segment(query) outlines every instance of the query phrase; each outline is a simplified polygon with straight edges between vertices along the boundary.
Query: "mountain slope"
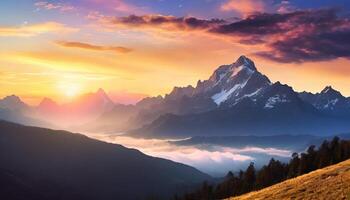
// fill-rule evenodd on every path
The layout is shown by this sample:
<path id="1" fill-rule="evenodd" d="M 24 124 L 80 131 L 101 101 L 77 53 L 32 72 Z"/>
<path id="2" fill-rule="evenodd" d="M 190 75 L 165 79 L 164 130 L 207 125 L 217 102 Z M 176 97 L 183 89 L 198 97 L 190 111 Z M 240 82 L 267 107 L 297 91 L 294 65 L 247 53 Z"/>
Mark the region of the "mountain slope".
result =
<path id="1" fill-rule="evenodd" d="M 138 129 L 129 131 L 130 135 L 137 137 L 151 137 L 180 138 L 201 135 L 266 135 L 299 134 L 328 135 L 336 133 L 350 131 L 350 125 L 349 123 L 350 117 L 341 115 L 332 115 L 327 112 L 321 111 L 310 102 L 305 100 L 289 86 L 279 82 L 271 83 L 269 79 L 258 71 L 253 61 L 242 55 L 237 61 L 230 65 L 224 65 L 219 67 L 208 80 L 199 82 L 195 88 L 190 88 L 192 92 L 190 96 L 185 96 L 189 99 L 210 99 L 218 106 L 212 107 L 206 111 L 202 109 L 201 112 L 178 113 L 170 112 L 163 114 L 151 123 L 144 126 Z M 190 94 L 187 90 L 186 94 Z"/>
<path id="2" fill-rule="evenodd" d="M 306 92 L 303 92 L 299 94 L 300 98 L 309 103 L 322 112 L 337 116 L 350 116 L 350 99 L 347 98 L 342 95 L 339 91 L 335 90 L 330 86 L 326 86 L 320 93 L 314 94 Z"/>
<path id="3" fill-rule="evenodd" d="M 32 115 L 34 108 L 28 105 L 21 100 L 18 96 L 12 95 L 11 96 L 7 96 L 2 99 L 0 99 L 0 120 L 10 121 L 16 123 L 21 123 L 19 124 L 47 127 L 52 125 L 48 123 L 44 120 L 41 120 L 34 117 Z"/>
<path id="4" fill-rule="evenodd" d="M 259 72 L 253 61 L 245 56 L 241 56 L 231 64 L 219 66 L 207 80 L 197 82 L 197 86 L 175 87 L 168 95 L 144 99 L 127 111 L 120 106 L 103 115 L 91 124 L 103 124 L 103 126 L 93 126 L 95 131 L 126 131 L 137 137 L 186 137 L 198 135 L 245 135 L 249 134 L 260 135 L 291 134 L 302 134 L 329 135 L 340 132 L 346 132 L 350 130 L 350 101 L 339 93 L 330 87 L 326 87 L 320 94 L 300 93 L 295 92 L 292 87 L 277 82 L 273 83 L 266 76 Z M 122 121 L 125 123 L 114 123 L 114 121 Z M 119 113 L 126 113 L 124 117 Z"/>
<path id="5" fill-rule="evenodd" d="M 259 91 L 271 84 L 270 80 L 265 76 L 258 72 L 253 62 L 245 56 L 241 56 L 237 61 L 229 65 L 222 65 L 206 80 L 198 82 L 196 87 L 189 86 L 185 87 L 176 87 L 168 94 L 163 98 L 159 96 L 151 98 L 145 98 L 134 106 L 137 111 L 127 116 L 128 118 L 129 129 L 135 129 L 152 122 L 163 115 L 169 114 L 182 115 L 204 113 L 218 108 L 219 107 L 230 106 L 249 96 L 253 96 L 259 93 Z M 96 122 L 98 124 L 102 121 L 111 121 L 111 119 L 106 116 L 118 116 L 118 108 L 112 110 L 107 114 L 101 116 Z M 106 124 L 107 127 L 112 127 L 114 126 L 117 131 L 128 129 L 115 123 L 110 123 L 110 125 Z"/>
<path id="6" fill-rule="evenodd" d="M 63 131 L 55 131 L 47 129 L 23 126 L 6 122 L 0 120 L 0 170 L 2 174 L 9 172 L 15 177 L 25 180 L 20 182 L 33 188 L 34 194 L 39 194 L 47 199 L 55 199 L 59 196 L 63 199 L 77 199 L 77 197 L 89 197 L 83 199 L 142 199 L 148 196 L 153 195 L 164 197 L 172 195 L 185 187 L 204 181 L 211 178 L 191 167 L 163 159 L 151 157 L 133 149 L 129 149 L 119 145 L 97 141 L 84 136 Z"/>
<path id="7" fill-rule="evenodd" d="M 11 96 L 7 96 L 2 99 L 0 99 L 0 108 L 9 110 L 17 112 L 24 112 L 29 110 L 29 106 L 22 101 L 18 96 L 12 95 Z"/>
<path id="8" fill-rule="evenodd" d="M 291 179 L 283 182 L 261 190 L 259 191 L 253 192 L 240 196 L 234 198 L 230 198 L 230 200 L 245 200 L 252 199 L 252 200 L 275 199 L 277 200 L 284 199 L 350 199 L 350 160 L 347 160 L 338 164 L 314 171 L 296 178 Z"/>

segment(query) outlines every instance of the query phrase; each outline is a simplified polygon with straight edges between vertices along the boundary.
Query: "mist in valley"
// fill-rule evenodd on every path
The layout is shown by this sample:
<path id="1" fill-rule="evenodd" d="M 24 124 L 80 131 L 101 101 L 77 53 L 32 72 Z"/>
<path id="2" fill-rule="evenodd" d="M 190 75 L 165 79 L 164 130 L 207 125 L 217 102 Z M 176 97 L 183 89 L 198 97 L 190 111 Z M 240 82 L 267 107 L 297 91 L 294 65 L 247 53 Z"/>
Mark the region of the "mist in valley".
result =
<path id="1" fill-rule="evenodd" d="M 92 138 L 111 143 L 121 144 L 126 147 L 136 149 L 148 155 L 167 159 L 192 166 L 206 173 L 215 177 L 221 177 L 225 175 L 230 171 L 237 172 L 242 169 L 245 169 L 252 161 L 258 167 L 264 165 L 272 158 L 273 158 L 283 161 L 288 161 L 294 150 L 268 147 L 261 147 L 249 146 L 236 148 L 227 146 L 207 144 L 191 145 L 178 145 L 173 143 L 180 140 L 152 139 L 143 139 L 124 136 L 120 133 L 113 134 L 99 133 L 83 133 Z"/>

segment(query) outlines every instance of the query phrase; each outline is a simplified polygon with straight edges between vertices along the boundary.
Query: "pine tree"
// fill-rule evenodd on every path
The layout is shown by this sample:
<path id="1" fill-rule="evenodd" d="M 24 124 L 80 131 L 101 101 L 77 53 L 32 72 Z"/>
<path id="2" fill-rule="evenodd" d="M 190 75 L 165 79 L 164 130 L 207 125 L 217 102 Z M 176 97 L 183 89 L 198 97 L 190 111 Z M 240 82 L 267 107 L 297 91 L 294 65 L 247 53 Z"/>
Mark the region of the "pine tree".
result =
<path id="1" fill-rule="evenodd" d="M 287 178 L 293 178 L 297 176 L 298 175 L 298 171 L 300 163 L 300 161 L 298 153 L 295 153 L 295 151 L 292 155 L 292 159 L 291 159 L 289 164 L 288 167 L 288 171 Z"/>
<path id="2" fill-rule="evenodd" d="M 256 179 L 256 174 L 254 164 L 252 161 L 246 170 L 244 174 L 243 183 L 243 191 L 244 193 L 250 191 L 252 191 L 254 188 L 255 183 Z"/>

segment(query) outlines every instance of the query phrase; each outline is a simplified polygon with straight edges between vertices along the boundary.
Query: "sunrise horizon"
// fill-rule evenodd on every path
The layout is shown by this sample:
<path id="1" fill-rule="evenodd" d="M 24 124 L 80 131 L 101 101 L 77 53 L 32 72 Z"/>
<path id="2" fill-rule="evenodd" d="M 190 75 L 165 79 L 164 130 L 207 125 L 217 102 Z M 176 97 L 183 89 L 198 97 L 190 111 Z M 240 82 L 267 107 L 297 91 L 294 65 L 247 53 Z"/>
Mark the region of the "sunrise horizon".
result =
<path id="1" fill-rule="evenodd" d="M 12 94 L 19 95 L 32 105 L 38 103 L 42 97 L 49 97 L 63 102 L 68 93 L 77 93 L 81 94 L 94 91 L 101 87 L 112 93 L 125 93 L 125 96 L 137 94 L 147 96 L 166 95 L 175 86 L 195 85 L 198 80 L 206 80 L 219 65 L 231 63 L 241 55 L 246 55 L 254 61 L 261 72 L 269 77 L 273 82 L 280 81 L 291 86 L 297 91 L 318 92 L 327 85 L 331 85 L 346 96 L 350 96 L 350 90 L 347 77 L 349 61 L 341 42 L 323 32 L 316 32 L 325 25 L 341 38 L 342 30 L 348 26 L 348 20 L 342 16 L 345 10 L 335 8 L 341 4 L 325 4 L 321 9 L 305 3 L 284 1 L 275 3 L 260 0 L 252 7 L 251 1 L 240 1 L 235 4 L 230 1 L 207 2 L 207 6 L 201 10 L 195 9 L 191 3 L 180 3 L 173 9 L 175 2 L 168 5 L 164 2 L 148 3 L 143 7 L 141 1 L 135 4 L 116 0 L 103 0 L 99 3 L 93 0 L 83 3 L 79 1 L 68 2 L 27 1 L 17 8 L 21 13 L 18 17 L 4 19 L 0 27 L 0 39 L 2 43 L 0 47 L 1 83 L 0 97 Z M 324 25 L 315 23 L 313 28 L 306 31 L 308 24 L 300 21 L 302 17 L 312 19 L 316 17 L 325 17 Z M 15 8 L 13 4 L 5 2 L 1 8 L 4 14 Z M 282 36 L 278 26 L 283 24 L 291 39 Z M 275 18 L 279 21 L 259 25 L 259 16 L 263 21 Z M 299 30 L 292 30 L 293 23 L 299 23 Z M 312 48 L 307 42 L 322 46 L 322 48 Z M 257 24 L 257 28 L 244 24 L 249 22 Z M 257 32 L 261 28 L 261 38 L 257 40 Z M 274 38 L 279 38 L 277 42 L 273 42 Z M 243 27 L 239 31 L 235 28 Z M 308 37 L 309 41 L 302 40 Z M 288 46 L 293 46 L 288 50 Z"/>
<path id="2" fill-rule="evenodd" d="M 127 104 L 135 104 L 144 98 L 160 96 L 165 97 L 165 95 L 170 94 L 174 87 L 185 87 L 189 86 L 196 87 L 197 82 L 199 81 L 208 79 L 213 72 L 217 69 L 217 67 L 224 64 L 218 64 L 216 68 L 215 68 L 208 74 L 206 78 L 196 80 L 191 82 L 196 82 L 193 84 L 187 84 L 170 86 L 169 90 L 162 93 L 156 94 L 146 94 L 135 92 L 131 92 L 126 90 L 120 91 L 106 90 L 102 87 L 97 86 L 90 90 L 86 88 L 80 87 L 76 85 L 65 85 L 65 87 L 57 88 L 57 92 L 52 97 L 52 94 L 47 96 L 35 96 L 15 94 L 0 95 L 0 98 L 5 98 L 5 97 L 14 95 L 19 97 L 26 103 L 32 106 L 36 106 L 40 104 L 46 97 L 60 104 L 63 104 L 72 101 L 76 100 L 80 97 L 90 93 L 96 93 L 100 89 L 104 90 L 107 94 L 112 99 L 114 103 Z M 350 94 L 343 91 L 330 84 L 323 85 L 319 85 L 315 88 L 305 88 L 295 89 L 292 84 L 284 83 L 283 80 L 276 80 L 275 82 L 281 82 L 282 84 L 286 84 L 292 87 L 295 91 L 300 92 L 310 92 L 315 94 L 321 92 L 325 88 L 330 86 L 335 90 L 339 91 L 342 95 L 346 97 L 350 97 Z M 256 62 L 257 68 L 259 71 L 259 66 L 258 66 Z M 268 77 L 270 75 L 264 74 Z M 230 62 L 225 64 L 231 64 Z"/>
<path id="3" fill-rule="evenodd" d="M 350 0 L 84 0 L 0 0 L 0 199 L 9 200 L 147 200 L 292 199 L 347 199 L 350 195 Z"/>

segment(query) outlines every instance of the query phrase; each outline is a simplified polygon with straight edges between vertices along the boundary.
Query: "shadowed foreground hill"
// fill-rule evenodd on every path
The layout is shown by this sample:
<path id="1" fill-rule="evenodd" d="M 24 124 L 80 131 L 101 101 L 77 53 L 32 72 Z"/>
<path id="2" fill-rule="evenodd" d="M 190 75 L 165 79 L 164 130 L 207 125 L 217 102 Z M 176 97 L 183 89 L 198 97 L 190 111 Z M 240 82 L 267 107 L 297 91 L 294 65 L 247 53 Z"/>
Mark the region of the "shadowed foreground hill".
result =
<path id="1" fill-rule="evenodd" d="M 210 177 L 191 167 L 163 159 L 148 156 L 136 150 L 126 148 L 120 145 L 111 144 L 91 139 L 83 135 L 60 131 L 31 127 L 0 121 L 0 199 L 53 199 L 68 199 L 142 199 L 157 196 L 163 199 L 170 196 L 184 188 L 203 181 Z"/>
<path id="2" fill-rule="evenodd" d="M 240 196 L 234 198 L 230 198 L 230 200 L 259 200 L 272 199 L 276 200 L 285 199 L 322 199 L 326 200 L 333 199 L 343 199 L 347 200 L 350 199 L 350 160 L 348 160 L 335 165 L 334 165 L 321 169 L 312 172 L 283 182 L 261 190 L 259 191 L 253 192 Z"/>

